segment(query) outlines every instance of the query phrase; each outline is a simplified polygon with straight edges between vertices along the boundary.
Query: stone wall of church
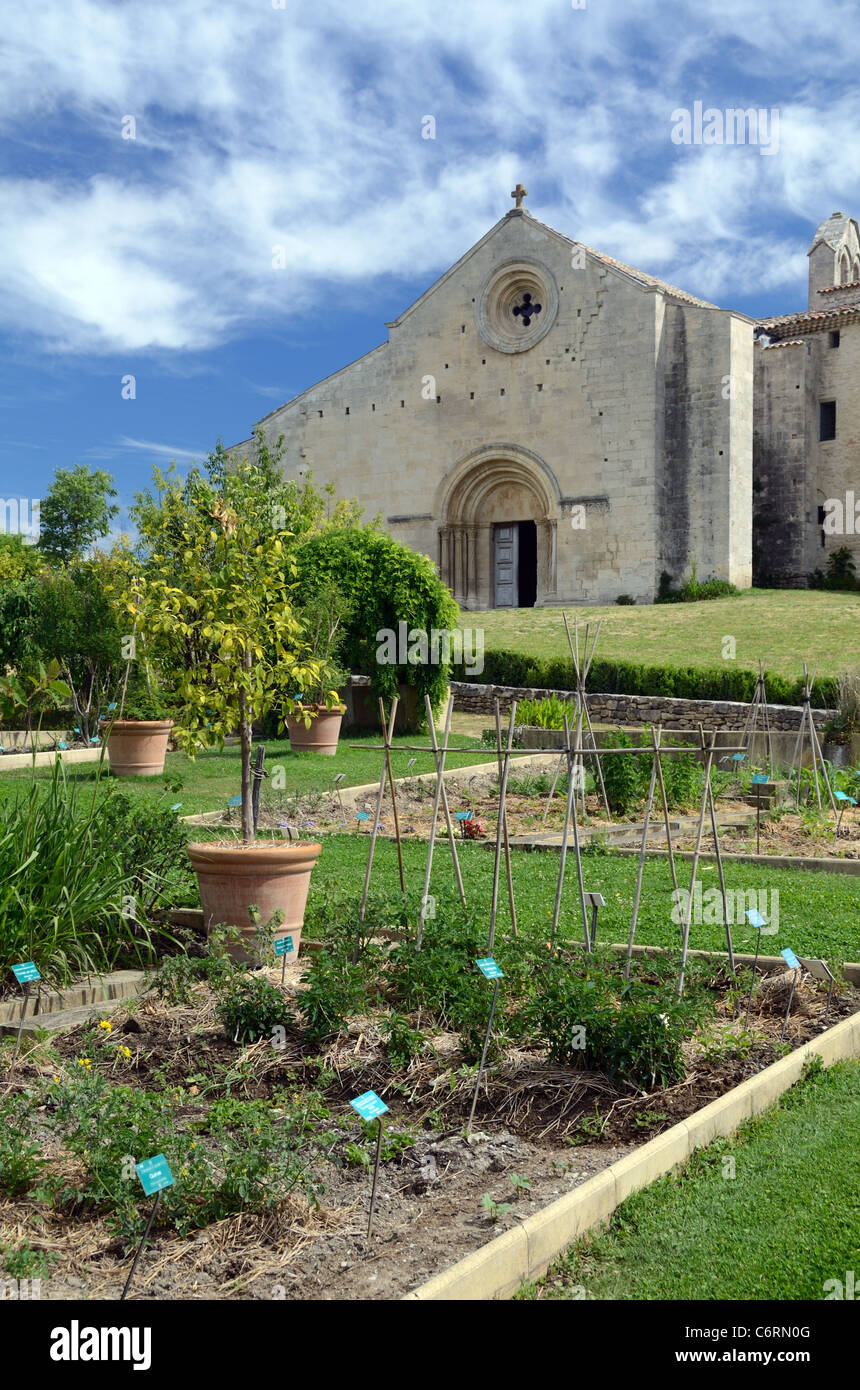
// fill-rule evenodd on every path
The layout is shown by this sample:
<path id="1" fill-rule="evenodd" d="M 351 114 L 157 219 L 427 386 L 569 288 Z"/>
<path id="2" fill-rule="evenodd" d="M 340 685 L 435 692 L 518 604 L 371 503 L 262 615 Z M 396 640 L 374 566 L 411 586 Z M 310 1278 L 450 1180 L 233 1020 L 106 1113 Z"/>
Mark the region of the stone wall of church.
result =
<path id="1" fill-rule="evenodd" d="M 270 439 L 285 434 L 287 477 L 307 472 L 378 515 L 392 535 L 431 557 L 465 609 L 492 606 L 493 523 L 532 519 L 537 523 L 539 605 L 613 602 L 621 593 L 652 602 L 663 567 L 679 578 L 696 560 L 700 574 L 749 583 L 749 485 L 751 358 L 749 325 L 729 313 L 677 305 L 590 255 L 582 260 L 566 239 L 520 214 L 512 213 L 390 327 L 390 341 L 315 386 L 262 422 Z M 524 352 L 491 346 L 481 314 L 483 292 L 501 267 L 536 263 L 557 300 L 557 316 L 546 334 Z M 727 376 L 734 378 L 737 394 L 727 398 L 722 387 Z"/>
<path id="2" fill-rule="evenodd" d="M 752 349 L 749 325 L 742 318 L 717 310 L 666 302 L 661 345 L 662 391 L 662 447 L 658 453 L 658 494 L 660 501 L 660 571 L 666 571 L 676 582 L 688 577 L 694 563 L 700 578 L 722 578 L 746 588 L 751 583 L 752 411 Z"/>
<path id="3" fill-rule="evenodd" d="M 754 546 L 754 581 L 760 585 L 806 586 L 808 572 L 807 533 L 815 514 L 811 514 L 809 457 L 812 445 L 809 421 L 816 399 L 814 367 L 807 342 L 755 347 L 754 490 L 753 494 Z"/>
<path id="4" fill-rule="evenodd" d="M 815 374 L 816 399 L 811 402 L 810 459 L 815 491 L 810 497 L 810 525 L 805 529 L 807 571 L 826 568 L 828 558 L 837 548 L 848 547 L 860 576 L 860 413 L 860 325 L 856 321 L 843 324 L 839 331 L 839 347 L 832 347 L 831 331 L 810 334 L 810 356 Z M 819 441 L 818 406 L 820 401 L 836 401 L 836 438 L 830 441 Z M 833 501 L 841 502 L 841 531 L 821 527 L 818 522 L 818 507 Z M 839 522 L 839 511 L 831 506 L 829 510 Z"/>
<path id="5" fill-rule="evenodd" d="M 756 349 L 754 453 L 755 457 L 754 526 L 756 583 L 805 586 L 812 571 L 826 568 L 829 555 L 841 547 L 848 547 L 860 572 L 860 422 L 860 324 L 850 323 L 839 328 L 839 345 L 834 347 L 831 330 L 811 332 L 802 339 Z M 820 441 L 820 405 L 826 401 L 836 401 L 836 439 Z M 841 528 L 830 532 L 822 527 L 818 509 L 836 501 L 839 509 L 829 506 Z"/>

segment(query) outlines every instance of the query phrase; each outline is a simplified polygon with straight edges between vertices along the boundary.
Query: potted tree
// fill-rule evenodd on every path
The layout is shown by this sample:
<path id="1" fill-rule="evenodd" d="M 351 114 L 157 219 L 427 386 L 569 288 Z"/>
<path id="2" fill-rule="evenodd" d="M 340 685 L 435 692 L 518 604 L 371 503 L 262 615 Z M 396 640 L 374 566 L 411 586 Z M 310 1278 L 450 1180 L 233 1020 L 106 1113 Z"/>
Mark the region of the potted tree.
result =
<path id="1" fill-rule="evenodd" d="M 116 777 L 144 776 L 158 776 L 163 773 L 169 738 L 173 723 L 167 703 L 151 670 L 147 664 L 143 677 L 139 676 L 125 682 L 125 689 L 120 695 L 118 716 L 108 724 L 107 750 L 111 770 Z"/>
<path id="2" fill-rule="evenodd" d="M 148 549 L 144 567 L 121 601 L 139 633 L 155 644 L 163 670 L 169 665 L 178 708 L 174 736 L 179 747 L 193 757 L 199 748 L 222 747 L 226 736 L 238 728 L 241 754 L 241 842 L 190 843 L 186 849 L 196 872 L 207 929 L 222 925 L 239 927 L 244 940 L 238 954 L 253 960 L 255 930 L 249 909 L 256 906 L 263 921 L 269 921 L 276 911 L 284 913 L 280 935 L 292 937 L 292 955 L 297 953 L 312 868 L 322 849 L 317 842 L 261 843 L 256 840 L 252 808 L 252 725 L 274 705 L 283 705 L 288 692 L 314 687 L 320 676 L 296 616 L 292 598 L 294 567 L 289 551 L 291 534 L 282 528 L 253 467 L 245 463 L 208 481 L 196 473 L 186 479 L 183 507 L 162 546 L 157 535 Z M 176 527 L 181 529 L 181 544 L 176 545 Z"/>
<path id="3" fill-rule="evenodd" d="M 335 691 L 347 681 L 348 674 L 338 660 L 347 624 L 354 606 L 335 583 L 327 581 L 302 603 L 299 616 L 304 626 L 311 653 L 319 671 L 317 679 L 300 693 L 295 693 L 283 712 L 283 726 L 288 731 L 292 752 L 312 752 L 332 756 L 336 754 L 342 721 L 346 708 Z"/>

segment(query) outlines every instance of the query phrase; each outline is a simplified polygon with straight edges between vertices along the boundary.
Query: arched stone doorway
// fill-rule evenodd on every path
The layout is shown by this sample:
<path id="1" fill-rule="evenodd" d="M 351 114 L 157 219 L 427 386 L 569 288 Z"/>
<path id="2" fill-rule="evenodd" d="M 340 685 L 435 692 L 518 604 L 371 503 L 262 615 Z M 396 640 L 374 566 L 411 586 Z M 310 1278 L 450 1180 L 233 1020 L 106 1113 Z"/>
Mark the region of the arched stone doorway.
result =
<path id="1" fill-rule="evenodd" d="M 561 493 L 552 470 L 537 455 L 513 445 L 491 445 L 474 452 L 456 464 L 442 481 L 435 511 L 440 520 L 438 539 L 438 562 L 440 574 L 462 609 L 481 609 L 502 606 L 537 606 L 554 601 L 556 590 L 556 528 Z"/>

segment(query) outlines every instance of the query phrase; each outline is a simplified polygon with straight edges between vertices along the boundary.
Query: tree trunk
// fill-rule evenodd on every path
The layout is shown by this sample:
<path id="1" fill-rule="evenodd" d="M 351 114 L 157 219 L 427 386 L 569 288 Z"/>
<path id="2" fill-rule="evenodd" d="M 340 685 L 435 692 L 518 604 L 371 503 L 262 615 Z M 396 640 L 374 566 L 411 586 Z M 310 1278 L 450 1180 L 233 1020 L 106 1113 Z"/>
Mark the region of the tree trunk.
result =
<path id="1" fill-rule="evenodd" d="M 241 803 L 242 835 L 244 843 L 252 843 L 255 838 L 252 801 L 252 784 L 251 767 L 252 733 L 251 722 L 248 716 L 245 692 L 240 689 L 239 698 L 241 753 Z M 245 668 L 251 670 L 251 653 L 247 650 L 244 660 Z"/>

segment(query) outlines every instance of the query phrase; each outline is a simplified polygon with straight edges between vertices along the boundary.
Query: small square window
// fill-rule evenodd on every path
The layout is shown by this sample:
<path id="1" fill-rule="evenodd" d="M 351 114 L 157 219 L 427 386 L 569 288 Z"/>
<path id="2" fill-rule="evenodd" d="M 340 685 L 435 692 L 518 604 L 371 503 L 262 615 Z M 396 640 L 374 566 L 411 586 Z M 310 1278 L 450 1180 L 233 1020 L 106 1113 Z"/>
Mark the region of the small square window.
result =
<path id="1" fill-rule="evenodd" d="M 819 441 L 833 441 L 836 437 L 836 401 L 831 401 L 820 402 L 820 418 Z"/>

